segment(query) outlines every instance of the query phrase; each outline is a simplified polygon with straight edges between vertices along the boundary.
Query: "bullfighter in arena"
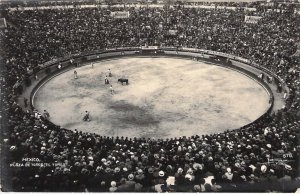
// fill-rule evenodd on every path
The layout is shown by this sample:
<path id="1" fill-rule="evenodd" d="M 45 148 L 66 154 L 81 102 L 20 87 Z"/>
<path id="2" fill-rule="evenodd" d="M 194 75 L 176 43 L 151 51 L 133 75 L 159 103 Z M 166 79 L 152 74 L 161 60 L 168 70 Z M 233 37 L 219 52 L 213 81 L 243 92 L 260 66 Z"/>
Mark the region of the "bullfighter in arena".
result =
<path id="1" fill-rule="evenodd" d="M 83 118 L 83 121 L 90 121 L 90 115 L 88 111 L 85 111 L 85 114 Z"/>
<path id="2" fill-rule="evenodd" d="M 112 77 L 112 74 L 110 69 L 108 69 L 108 76 L 111 77 Z"/>
<path id="3" fill-rule="evenodd" d="M 105 84 L 109 84 L 109 81 L 106 75 L 105 77 Z"/>
<path id="4" fill-rule="evenodd" d="M 74 74 L 74 78 L 77 79 L 78 77 L 77 71 L 75 69 Z"/>
<path id="5" fill-rule="evenodd" d="M 114 90 L 111 84 L 110 89 L 111 94 L 114 94 Z"/>

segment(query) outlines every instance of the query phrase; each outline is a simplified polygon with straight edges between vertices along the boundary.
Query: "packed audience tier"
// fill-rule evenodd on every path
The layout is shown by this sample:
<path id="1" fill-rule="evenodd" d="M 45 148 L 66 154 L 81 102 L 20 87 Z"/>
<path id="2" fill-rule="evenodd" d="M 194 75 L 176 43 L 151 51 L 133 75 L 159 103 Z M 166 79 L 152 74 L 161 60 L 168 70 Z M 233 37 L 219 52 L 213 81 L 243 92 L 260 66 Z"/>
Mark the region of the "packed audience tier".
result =
<path id="1" fill-rule="evenodd" d="M 300 37 L 300 16 L 292 11 L 260 11 L 250 12 L 239 7 L 235 9 L 218 9 L 186 8 L 182 6 L 157 8 L 121 8 L 111 7 L 33 10 L 19 11 L 3 11 L 2 16 L 6 18 L 9 27 L 1 31 L 5 72 L 4 77 L 1 81 L 3 120 L 5 124 L 4 145 L 9 154 L 3 159 L 8 165 L 18 161 L 26 165 L 26 158 L 35 158 L 45 166 L 11 168 L 9 177 L 14 191 L 71 191 L 118 192 L 170 192 L 265 191 L 294 191 L 297 185 L 299 157 L 298 137 L 300 125 L 299 112 L 299 56 L 295 55 Z M 141 46 L 146 45 L 199 48 L 227 53 L 246 58 L 270 70 L 284 79 L 290 90 L 290 94 L 283 109 L 256 122 L 249 126 L 223 133 L 170 139 L 151 139 L 101 136 L 101 135 L 68 130 L 52 124 L 35 111 L 24 112 L 16 102 L 17 94 L 13 88 L 16 83 L 26 79 L 31 72 L 38 71 L 40 65 L 50 60 L 72 54 L 107 48 Z M 111 17 L 112 11 L 129 11 L 129 17 L 120 19 Z M 245 23 L 245 15 L 254 15 L 263 17 L 256 23 Z M 285 159 L 278 162 L 278 158 Z"/>

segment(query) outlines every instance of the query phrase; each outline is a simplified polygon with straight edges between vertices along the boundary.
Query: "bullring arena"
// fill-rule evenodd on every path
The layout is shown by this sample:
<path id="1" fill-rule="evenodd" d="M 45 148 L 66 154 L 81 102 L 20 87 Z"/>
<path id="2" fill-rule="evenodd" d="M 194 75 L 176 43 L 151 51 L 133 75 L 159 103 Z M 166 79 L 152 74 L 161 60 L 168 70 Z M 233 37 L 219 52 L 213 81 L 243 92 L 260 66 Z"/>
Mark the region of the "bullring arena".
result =
<path id="1" fill-rule="evenodd" d="M 204 134 L 218 133 L 228 129 L 233 129 L 241 127 L 254 121 L 268 110 L 270 97 L 266 90 L 254 79 L 231 69 L 190 59 L 160 58 L 131 57 L 98 62 L 80 67 L 75 69 L 78 73 L 78 78 L 74 79 L 73 69 L 51 78 L 37 91 L 33 100 L 35 108 L 41 112 L 46 109 L 51 115 L 50 121 L 65 128 L 73 129 L 110 136 L 126 136 L 130 137 L 163 138 Z M 109 77 L 110 85 L 105 85 L 104 81 L 108 68 L 113 72 L 113 77 Z M 81 121 L 86 110 L 91 113 L 91 122 L 86 122 Z M 117 82 L 117 78 L 125 77 L 129 79 L 129 85 L 123 85 Z M 111 95 L 109 89 L 111 83 L 115 92 Z"/>
<path id="2" fill-rule="evenodd" d="M 19 1 L 1 0 L 0 5 L 0 123 L 0 190 L 12 192 L 155 192 L 159 193 L 180 192 L 298 192 L 300 187 L 300 153 L 299 148 L 300 130 L 300 4 L 294 0 L 278 1 L 236 0 L 173 0 L 73 0 Z"/>

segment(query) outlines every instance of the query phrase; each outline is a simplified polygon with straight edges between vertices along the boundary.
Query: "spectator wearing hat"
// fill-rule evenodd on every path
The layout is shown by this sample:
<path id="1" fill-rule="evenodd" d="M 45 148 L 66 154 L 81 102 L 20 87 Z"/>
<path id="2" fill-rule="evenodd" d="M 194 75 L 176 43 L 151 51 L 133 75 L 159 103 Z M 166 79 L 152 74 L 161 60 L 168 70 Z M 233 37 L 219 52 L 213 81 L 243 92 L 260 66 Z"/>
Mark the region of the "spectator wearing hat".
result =
<path id="1" fill-rule="evenodd" d="M 182 168 L 178 168 L 177 172 L 175 174 L 175 184 L 179 187 L 185 183 L 185 175 L 183 174 L 183 170 Z"/>
<path id="2" fill-rule="evenodd" d="M 187 170 L 185 177 L 185 178 L 189 177 L 187 178 L 191 180 L 189 181 L 195 181 L 195 177 L 193 173 L 194 173 L 193 169 L 191 168 Z"/>
<path id="3" fill-rule="evenodd" d="M 136 183 L 134 180 L 134 175 L 133 174 L 129 174 L 126 182 L 125 183 L 130 191 L 133 191 Z"/>
<path id="4" fill-rule="evenodd" d="M 126 184 L 126 179 L 125 178 L 121 178 L 120 181 L 120 185 L 116 188 L 118 188 L 117 191 L 120 192 L 130 192 L 131 191 L 129 185 Z"/>
<path id="5" fill-rule="evenodd" d="M 217 192 L 221 191 L 222 188 L 221 185 L 218 185 L 215 179 L 212 179 L 211 182 L 211 188 L 212 192 Z"/>
<path id="6" fill-rule="evenodd" d="M 160 192 L 162 192 L 161 186 L 165 184 L 166 184 L 165 174 L 164 171 L 160 170 L 158 173 L 158 177 L 156 177 L 155 182 L 155 186 L 154 184 L 155 191 Z"/>
<path id="7" fill-rule="evenodd" d="M 206 191 L 205 188 L 205 181 L 206 183 L 205 179 L 200 179 L 199 185 L 200 185 L 201 192 L 205 192 Z"/>
<path id="8" fill-rule="evenodd" d="M 201 186 L 199 185 L 194 185 L 193 192 L 194 192 L 198 193 L 201 192 Z"/>
<path id="9" fill-rule="evenodd" d="M 98 192 L 107 192 L 109 188 L 109 187 L 108 183 L 107 185 L 105 181 L 101 181 L 100 184 L 100 186 Z"/>
<path id="10" fill-rule="evenodd" d="M 142 192 L 143 190 L 143 185 L 139 183 L 136 183 L 134 188 L 134 192 Z"/>
<path id="11" fill-rule="evenodd" d="M 227 168 L 225 174 L 224 175 L 224 179 L 229 181 L 230 183 L 232 181 L 233 177 L 233 173 L 231 172 L 231 168 Z"/>
<path id="12" fill-rule="evenodd" d="M 154 169 L 151 167 L 150 167 L 146 170 L 145 171 L 144 186 L 144 188 L 148 189 L 153 185 L 155 184 L 155 178 L 153 174 L 154 173 Z"/>
<path id="13" fill-rule="evenodd" d="M 112 179 L 118 183 L 122 177 L 122 175 L 120 171 L 121 171 L 119 167 L 116 167 L 112 172 Z"/>
<path id="14" fill-rule="evenodd" d="M 207 182 L 204 186 L 205 188 L 205 192 L 212 192 L 212 189 L 211 184 L 207 184 Z"/>
<path id="15" fill-rule="evenodd" d="M 193 174 L 194 173 L 195 178 L 195 182 L 199 182 L 200 179 L 206 177 L 207 175 L 205 174 L 205 170 L 203 169 L 203 165 L 201 164 L 196 163 L 196 165 L 193 165 L 194 170 Z M 214 174 L 210 172 L 208 172 L 211 174 Z"/>
<path id="16" fill-rule="evenodd" d="M 194 187 L 194 182 L 193 175 L 189 173 L 190 174 L 187 174 L 185 175 L 184 184 L 182 184 L 180 190 L 182 189 L 189 192 L 192 192 Z"/>
<path id="17" fill-rule="evenodd" d="M 111 187 L 109 188 L 109 192 L 116 192 L 118 190 L 117 185 L 118 184 L 114 181 L 111 182 Z"/>
<path id="18" fill-rule="evenodd" d="M 136 176 L 135 177 L 136 182 L 142 184 L 142 186 L 145 182 L 145 176 L 142 169 L 139 169 L 137 172 Z"/>

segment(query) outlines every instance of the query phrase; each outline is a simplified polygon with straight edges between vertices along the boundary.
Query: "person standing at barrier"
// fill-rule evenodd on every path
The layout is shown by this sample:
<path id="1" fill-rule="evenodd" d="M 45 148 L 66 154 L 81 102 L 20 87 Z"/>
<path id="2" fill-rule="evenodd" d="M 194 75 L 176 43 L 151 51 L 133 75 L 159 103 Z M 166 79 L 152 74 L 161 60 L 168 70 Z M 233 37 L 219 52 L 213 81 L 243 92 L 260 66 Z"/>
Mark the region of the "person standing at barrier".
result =
<path id="1" fill-rule="evenodd" d="M 24 107 L 27 108 L 28 104 L 28 99 L 24 97 Z"/>
<path id="2" fill-rule="evenodd" d="M 60 62 L 59 65 L 57 67 L 58 69 L 62 69 L 62 64 Z"/>
<path id="3" fill-rule="evenodd" d="M 263 82 L 264 78 L 264 73 L 262 73 L 258 76 Z"/>
<path id="4" fill-rule="evenodd" d="M 281 83 L 278 83 L 277 88 L 277 92 L 280 93 L 282 92 L 282 87 Z"/>
<path id="5" fill-rule="evenodd" d="M 267 82 L 270 84 L 272 84 L 273 80 L 272 76 L 266 76 L 267 78 Z"/>
<path id="6" fill-rule="evenodd" d="M 286 101 L 287 96 L 287 92 L 285 91 L 283 96 L 283 100 L 284 98 Z"/>
<path id="7" fill-rule="evenodd" d="M 70 64 L 75 66 L 74 63 L 74 59 L 72 57 L 69 62 L 70 62 Z"/>

